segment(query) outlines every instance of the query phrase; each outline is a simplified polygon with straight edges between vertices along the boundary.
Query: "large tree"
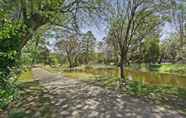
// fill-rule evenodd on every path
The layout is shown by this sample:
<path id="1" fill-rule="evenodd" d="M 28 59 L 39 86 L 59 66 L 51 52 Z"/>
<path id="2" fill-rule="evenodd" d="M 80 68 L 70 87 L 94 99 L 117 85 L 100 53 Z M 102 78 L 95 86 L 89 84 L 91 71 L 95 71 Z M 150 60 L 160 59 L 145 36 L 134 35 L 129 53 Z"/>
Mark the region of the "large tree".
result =
<path id="1" fill-rule="evenodd" d="M 159 7 L 157 1 L 156 2 L 152 0 L 124 0 L 126 1 L 120 0 L 116 0 L 116 1 L 112 3 L 112 6 L 110 18 L 110 22 L 109 33 L 108 38 L 112 41 L 114 46 L 118 49 L 119 49 L 120 63 L 120 84 L 121 86 L 124 82 L 125 84 L 126 79 L 124 75 L 124 67 L 126 64 L 128 60 L 128 55 L 129 49 L 133 46 L 131 45 L 141 41 L 148 35 L 157 30 L 157 27 L 160 23 L 160 17 L 156 11 L 157 11 Z"/>
<path id="2" fill-rule="evenodd" d="M 89 16 L 89 17 L 98 15 L 98 13 L 101 13 L 102 9 L 102 0 L 69 0 L 19 0 L 0 0 L 0 8 L 10 16 L 13 20 L 17 20 L 21 21 L 26 25 L 27 29 L 27 31 L 23 34 L 20 48 L 24 47 L 24 45 L 29 41 L 27 40 L 31 39 L 34 34 L 35 31 L 42 26 L 47 24 L 58 25 L 64 27 L 69 30 L 76 29 L 74 30 L 79 31 L 79 26 L 82 22 L 86 21 L 84 16 Z"/>
<path id="3" fill-rule="evenodd" d="M 69 64 L 70 69 L 71 68 L 76 65 L 76 59 L 78 56 L 80 52 L 80 42 L 77 36 L 75 35 L 69 35 L 71 36 L 66 37 L 68 38 L 62 39 L 55 45 L 57 46 L 59 51 L 60 51 L 62 55 L 66 57 Z"/>

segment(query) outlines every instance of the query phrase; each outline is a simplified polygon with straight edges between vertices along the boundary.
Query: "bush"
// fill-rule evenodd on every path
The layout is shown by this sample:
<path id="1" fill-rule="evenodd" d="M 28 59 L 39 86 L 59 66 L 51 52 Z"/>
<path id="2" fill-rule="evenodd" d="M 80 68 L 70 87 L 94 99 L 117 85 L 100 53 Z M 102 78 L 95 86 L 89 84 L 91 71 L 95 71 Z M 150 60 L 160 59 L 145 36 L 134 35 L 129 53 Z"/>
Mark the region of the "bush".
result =
<path id="1" fill-rule="evenodd" d="M 3 78 L 1 74 L 0 78 L 1 82 L 0 83 L 1 83 L 0 90 L 0 108 L 5 108 L 8 104 L 10 102 L 17 96 L 17 88 L 15 84 L 13 83 L 15 82 L 10 79 L 8 79 L 4 77 Z"/>
<path id="2" fill-rule="evenodd" d="M 19 70 L 18 68 L 20 64 L 19 63 L 20 51 L 21 39 L 23 31 L 24 28 L 22 24 L 18 22 L 14 22 L 10 21 L 5 18 L 3 19 L 5 20 L 1 20 L 0 25 L 0 108 L 5 107 L 7 103 L 11 101 L 14 97 L 16 93 L 15 84 L 15 79 L 18 72 L 19 74 Z"/>

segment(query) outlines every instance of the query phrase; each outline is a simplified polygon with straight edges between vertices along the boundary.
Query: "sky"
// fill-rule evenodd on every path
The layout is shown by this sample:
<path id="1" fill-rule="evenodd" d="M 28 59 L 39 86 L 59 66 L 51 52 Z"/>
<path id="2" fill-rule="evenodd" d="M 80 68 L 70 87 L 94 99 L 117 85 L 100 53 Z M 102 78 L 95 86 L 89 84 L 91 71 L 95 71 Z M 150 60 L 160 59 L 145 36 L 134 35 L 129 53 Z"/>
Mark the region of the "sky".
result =
<path id="1" fill-rule="evenodd" d="M 92 32 L 98 41 L 100 41 L 105 37 L 107 33 L 106 28 L 106 26 L 97 27 L 95 26 L 88 26 L 85 28 L 81 29 L 81 31 L 85 33 L 85 32 L 89 31 L 93 31 Z M 162 30 L 160 40 L 163 40 L 169 38 L 170 34 L 174 32 L 175 32 L 175 26 L 173 24 L 166 22 L 168 23 L 164 23 L 166 24 L 162 27 Z"/>
<path id="2" fill-rule="evenodd" d="M 84 26 L 81 28 L 79 29 L 84 33 L 85 33 L 89 31 L 91 31 L 94 35 L 95 36 L 97 41 L 101 41 L 105 36 L 106 38 L 107 32 L 107 22 L 105 22 L 101 20 L 99 21 L 98 21 L 95 23 L 90 24 L 86 26 Z"/>
<path id="3" fill-rule="evenodd" d="M 165 24 L 161 33 L 161 35 L 160 39 L 163 40 L 169 38 L 170 34 L 175 32 L 175 28 L 174 24 L 168 23 L 169 22 L 165 23 Z"/>
<path id="4" fill-rule="evenodd" d="M 93 26 L 89 26 L 80 30 L 84 33 L 86 33 L 88 31 L 92 31 L 92 32 L 98 41 L 100 41 L 105 37 L 107 33 L 106 28 L 106 26 L 99 27 Z"/>

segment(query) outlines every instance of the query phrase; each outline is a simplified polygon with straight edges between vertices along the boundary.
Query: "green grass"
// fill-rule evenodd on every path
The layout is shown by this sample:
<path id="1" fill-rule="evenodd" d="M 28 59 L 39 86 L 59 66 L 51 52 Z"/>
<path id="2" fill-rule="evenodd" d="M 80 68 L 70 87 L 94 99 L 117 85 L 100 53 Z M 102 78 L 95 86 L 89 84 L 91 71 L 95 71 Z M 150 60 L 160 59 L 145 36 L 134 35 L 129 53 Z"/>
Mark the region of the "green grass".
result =
<path id="1" fill-rule="evenodd" d="M 82 72 L 63 72 L 64 77 L 67 77 L 72 79 L 76 79 L 87 80 L 88 79 L 89 80 L 94 78 L 95 76 L 91 74 Z"/>
<path id="2" fill-rule="evenodd" d="M 154 64 L 150 65 L 146 64 L 132 64 L 128 67 L 130 68 L 137 69 L 143 71 L 152 71 L 160 73 L 167 73 L 181 75 L 186 76 L 186 64 Z"/>
<path id="3" fill-rule="evenodd" d="M 158 71 L 161 72 L 165 72 L 179 74 L 185 75 L 186 73 L 186 65 L 184 64 L 165 64 L 161 65 L 161 66 Z"/>
<path id="4" fill-rule="evenodd" d="M 19 81 L 17 82 L 29 82 L 33 80 L 32 75 L 32 71 L 30 70 L 25 70 L 27 71 L 23 71 L 20 76 L 19 76 L 17 80 Z"/>

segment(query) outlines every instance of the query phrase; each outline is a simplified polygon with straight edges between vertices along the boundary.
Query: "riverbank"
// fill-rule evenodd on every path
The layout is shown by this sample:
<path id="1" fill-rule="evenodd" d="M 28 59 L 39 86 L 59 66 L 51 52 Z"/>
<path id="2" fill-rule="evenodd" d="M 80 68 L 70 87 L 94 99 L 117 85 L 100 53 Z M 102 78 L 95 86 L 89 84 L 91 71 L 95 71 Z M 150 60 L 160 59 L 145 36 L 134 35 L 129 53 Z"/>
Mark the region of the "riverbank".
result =
<path id="1" fill-rule="evenodd" d="M 186 64 L 150 64 L 152 65 L 146 64 L 131 64 L 125 67 L 128 69 L 132 69 L 143 72 L 153 72 L 165 74 L 172 74 L 180 76 L 185 76 L 186 78 Z M 71 70 L 78 70 L 91 69 L 89 68 L 96 69 L 110 69 L 119 68 L 119 66 L 113 65 L 97 64 L 91 64 L 89 65 L 83 65 L 72 68 Z M 70 70 L 67 65 L 62 66 L 58 65 L 59 66 L 53 66 L 53 67 L 52 71 L 56 71 L 55 70 L 59 72 L 59 70 L 62 71 L 66 70 Z M 49 67 L 45 65 L 40 65 L 40 66 L 45 68 L 46 69 Z M 51 69 L 50 70 L 51 72 Z"/>
<path id="2" fill-rule="evenodd" d="M 150 64 L 152 65 L 146 64 L 131 64 L 131 65 L 127 67 L 134 69 L 135 69 L 146 72 L 149 71 L 151 71 L 161 73 L 167 73 L 179 75 L 186 76 L 186 64 Z"/>
<path id="3" fill-rule="evenodd" d="M 178 74 L 165 73 L 161 73 L 154 71 L 138 69 L 133 67 L 127 67 L 125 70 L 125 74 L 127 79 L 142 82 L 149 85 L 153 85 L 168 86 L 185 88 L 186 86 L 186 76 Z M 44 66 L 42 67 L 52 72 L 60 72 L 65 76 L 67 76 L 71 78 L 77 77 L 77 76 L 81 78 L 95 78 L 93 77 L 97 76 L 114 77 L 118 77 L 119 79 L 120 73 L 119 67 L 107 65 L 84 65 L 77 67 L 69 69 L 70 68 L 63 68 L 62 66 L 54 67 Z"/>

